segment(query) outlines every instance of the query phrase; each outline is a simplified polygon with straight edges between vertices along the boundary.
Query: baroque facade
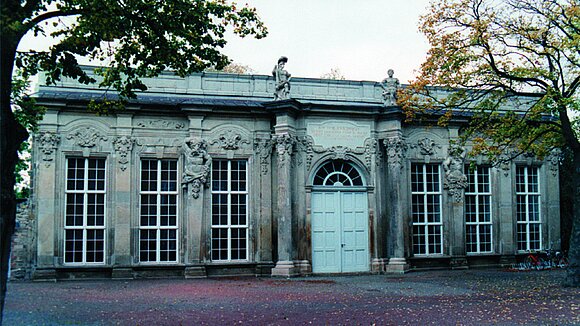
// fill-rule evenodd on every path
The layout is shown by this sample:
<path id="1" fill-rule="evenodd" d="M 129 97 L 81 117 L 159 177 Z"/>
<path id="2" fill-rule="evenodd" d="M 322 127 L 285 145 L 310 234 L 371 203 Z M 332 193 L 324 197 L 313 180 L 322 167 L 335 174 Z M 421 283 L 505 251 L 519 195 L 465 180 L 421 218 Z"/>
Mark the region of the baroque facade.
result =
<path id="1" fill-rule="evenodd" d="M 271 76 L 204 73 L 181 78 L 169 73 L 145 81 L 150 89 L 131 102 L 125 110 L 106 116 L 96 116 L 85 109 L 89 101 L 104 96 L 99 89 L 66 80 L 56 86 L 39 86 L 36 101 L 48 109 L 34 140 L 31 212 L 34 221 L 33 278 L 52 279 L 85 276 L 124 278 L 156 276 L 205 277 L 219 275 L 263 275 L 286 276 L 327 273 L 389 272 L 400 273 L 412 269 L 441 267 L 462 268 L 509 263 L 526 251 L 544 249 L 559 241 L 560 229 L 557 155 L 541 161 L 529 156 L 493 167 L 484 159 L 465 156 L 468 149 L 453 145 L 465 121 L 459 117 L 446 128 L 406 123 L 399 107 L 395 105 L 396 90 L 399 85 L 391 70 L 383 83 L 373 82 L 293 78 L 283 69 L 287 59 L 281 57 Z"/>

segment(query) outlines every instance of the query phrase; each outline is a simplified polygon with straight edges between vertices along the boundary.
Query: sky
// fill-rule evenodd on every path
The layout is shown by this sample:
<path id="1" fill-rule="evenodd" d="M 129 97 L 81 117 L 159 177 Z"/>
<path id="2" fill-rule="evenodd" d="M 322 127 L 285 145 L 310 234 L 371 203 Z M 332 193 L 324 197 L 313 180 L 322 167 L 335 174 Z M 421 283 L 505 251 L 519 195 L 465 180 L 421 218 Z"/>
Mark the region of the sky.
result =
<path id="1" fill-rule="evenodd" d="M 429 0 L 241 0 L 238 5 L 248 4 L 256 9 L 270 31 L 266 38 L 258 40 L 251 37 L 239 38 L 232 34 L 227 37 L 228 43 L 223 50 L 235 63 L 249 66 L 257 74 L 269 75 L 280 56 L 288 57 L 287 70 L 294 77 L 306 77 L 317 78 L 337 67 L 346 79 L 355 80 L 379 81 L 387 77 L 387 69 L 393 69 L 397 78 L 403 83 L 407 83 L 413 77 L 425 58 L 428 47 L 425 37 L 418 32 L 418 20 L 420 15 L 425 13 Z M 50 39 L 35 39 L 29 34 L 21 43 L 20 49 L 46 50 L 50 45 Z M 79 60 L 85 64 L 90 62 Z"/>
<path id="2" fill-rule="evenodd" d="M 259 40 L 251 38 L 231 38 L 224 51 L 236 62 L 250 67 L 260 74 L 269 74 L 279 57 L 283 55 L 289 58 L 286 68 L 293 76 L 317 78 L 337 67 L 347 79 L 358 80 L 379 81 L 387 77 L 387 69 L 393 69 L 396 77 L 405 83 L 415 75 L 414 73 L 425 59 L 428 45 L 425 37 L 418 32 L 418 17 L 425 13 L 429 0 L 293 0 L 289 1 L 275 0 L 249 0 L 248 5 L 255 7 L 268 28 L 269 33 L 266 38 Z"/>

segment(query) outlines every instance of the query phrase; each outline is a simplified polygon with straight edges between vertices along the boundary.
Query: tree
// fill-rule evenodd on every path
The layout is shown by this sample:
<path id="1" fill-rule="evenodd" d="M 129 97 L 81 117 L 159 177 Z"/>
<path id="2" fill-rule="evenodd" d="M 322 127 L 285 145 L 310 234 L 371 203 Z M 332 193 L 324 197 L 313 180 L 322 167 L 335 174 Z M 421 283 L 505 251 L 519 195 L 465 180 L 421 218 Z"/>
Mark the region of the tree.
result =
<path id="1" fill-rule="evenodd" d="M 322 74 L 320 77 L 321 79 L 340 80 L 345 80 L 345 78 L 339 68 L 331 68 L 330 72 Z"/>
<path id="2" fill-rule="evenodd" d="M 213 66 L 206 69 L 205 70 L 205 71 L 212 72 L 219 72 L 235 74 L 251 74 L 255 72 L 250 66 L 237 63 L 233 62 L 232 62 L 220 69 L 217 69 Z"/>
<path id="3" fill-rule="evenodd" d="M 580 149 L 577 114 L 579 110 L 578 89 L 580 85 L 580 0 L 440 0 L 432 3 L 427 14 L 420 18 L 420 29 L 426 36 L 431 46 L 426 60 L 422 65 L 418 76 L 398 97 L 408 120 L 427 114 L 439 114 L 439 124 L 445 124 L 457 112 L 469 112 L 470 122 L 460 140 L 473 142 L 473 154 L 485 154 L 497 162 L 507 155 L 511 158 L 530 152 L 543 157 L 556 147 L 569 152 L 573 158 L 573 169 L 570 176 L 574 183 L 573 224 L 569 254 L 570 261 L 566 281 L 570 285 L 578 286 L 580 282 Z M 429 85 L 453 89 L 452 95 L 443 97 L 437 88 Z M 503 110 L 516 105 L 519 112 Z"/>
<path id="4" fill-rule="evenodd" d="M 13 86 L 13 71 L 15 67 L 21 69 L 25 77 L 32 76 L 41 70 L 46 71 L 47 83 L 54 83 L 62 77 L 74 78 L 83 83 L 96 83 L 79 66 L 77 58 L 81 56 L 108 65 L 95 71 L 100 77 L 99 85 L 111 90 L 101 101 L 90 103 L 91 108 L 104 111 L 121 107 L 124 101 L 135 96 L 135 92 L 147 89 L 139 78 L 157 76 L 160 72 L 169 69 L 182 76 L 214 66 L 220 69 L 230 62 L 220 50 L 226 43 L 224 35 L 228 28 L 241 37 L 252 35 L 259 39 L 268 33 L 254 9 L 246 6 L 241 8 L 223 0 L 5 0 L 0 3 L 1 27 L 1 59 L 0 63 L 1 85 L 0 109 L 1 197 L 0 239 L 1 247 L 1 308 L 3 312 L 10 243 L 15 221 L 14 178 L 15 165 L 18 160 L 17 150 L 28 137 L 27 131 L 17 120 L 11 109 L 11 90 Z M 16 52 L 20 41 L 28 32 L 53 38 L 55 43 L 48 51 Z"/>

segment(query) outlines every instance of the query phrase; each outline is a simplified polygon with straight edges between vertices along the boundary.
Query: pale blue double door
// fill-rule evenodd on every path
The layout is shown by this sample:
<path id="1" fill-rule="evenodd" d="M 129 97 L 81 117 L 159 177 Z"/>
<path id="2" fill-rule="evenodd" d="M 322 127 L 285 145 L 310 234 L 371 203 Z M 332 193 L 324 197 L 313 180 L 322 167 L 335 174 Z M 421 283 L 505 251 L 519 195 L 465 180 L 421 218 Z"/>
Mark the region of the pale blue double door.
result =
<path id="1" fill-rule="evenodd" d="M 370 256 L 369 251 L 368 201 L 367 192 L 340 191 L 312 192 L 311 203 L 312 255 L 312 265 L 313 273 L 332 273 L 365 272 L 369 271 Z"/>

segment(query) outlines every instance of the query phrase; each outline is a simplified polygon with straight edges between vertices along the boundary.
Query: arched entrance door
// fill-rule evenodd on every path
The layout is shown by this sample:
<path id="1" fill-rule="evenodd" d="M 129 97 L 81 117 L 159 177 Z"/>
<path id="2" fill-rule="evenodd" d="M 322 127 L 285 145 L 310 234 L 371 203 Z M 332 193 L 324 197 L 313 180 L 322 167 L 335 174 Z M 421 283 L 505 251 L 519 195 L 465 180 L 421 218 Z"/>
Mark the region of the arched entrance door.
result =
<path id="1" fill-rule="evenodd" d="M 326 163 L 319 168 L 312 181 L 313 187 L 311 199 L 312 260 L 312 269 L 314 273 L 364 272 L 369 271 L 368 204 L 368 198 L 364 180 L 362 176 L 355 166 L 348 162 L 340 160 L 334 160 Z"/>

